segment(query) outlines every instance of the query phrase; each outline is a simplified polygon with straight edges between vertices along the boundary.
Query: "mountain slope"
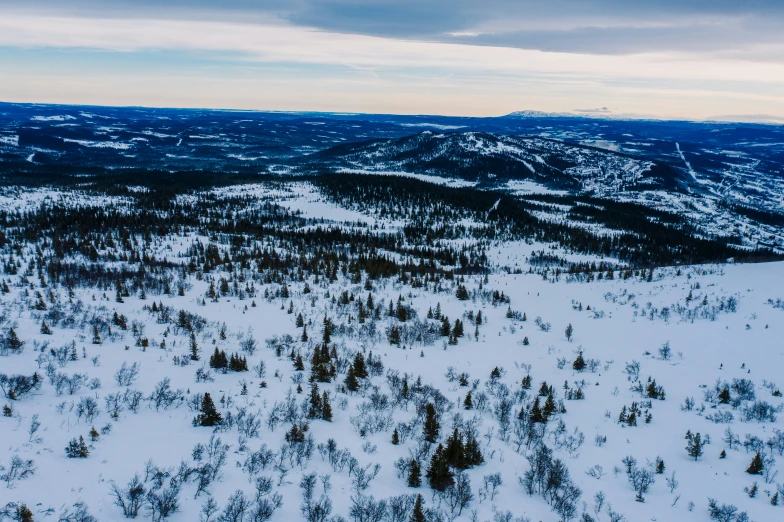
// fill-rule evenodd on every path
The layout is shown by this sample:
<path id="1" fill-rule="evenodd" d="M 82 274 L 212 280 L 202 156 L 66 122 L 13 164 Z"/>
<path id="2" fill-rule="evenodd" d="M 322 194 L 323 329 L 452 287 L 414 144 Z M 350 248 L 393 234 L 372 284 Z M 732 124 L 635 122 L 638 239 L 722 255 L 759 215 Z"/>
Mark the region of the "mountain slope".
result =
<path id="1" fill-rule="evenodd" d="M 425 131 L 416 135 L 340 145 L 302 158 L 295 163 L 310 167 L 392 172 L 402 172 L 453 177 L 484 183 L 494 183 L 512 180 L 531 180 L 550 188 L 581 192 L 585 191 L 604 195 L 628 190 L 687 189 L 689 181 L 682 173 L 666 164 L 600 149 L 563 143 L 558 141 L 535 137 L 498 136 L 480 132 L 439 133 Z"/>

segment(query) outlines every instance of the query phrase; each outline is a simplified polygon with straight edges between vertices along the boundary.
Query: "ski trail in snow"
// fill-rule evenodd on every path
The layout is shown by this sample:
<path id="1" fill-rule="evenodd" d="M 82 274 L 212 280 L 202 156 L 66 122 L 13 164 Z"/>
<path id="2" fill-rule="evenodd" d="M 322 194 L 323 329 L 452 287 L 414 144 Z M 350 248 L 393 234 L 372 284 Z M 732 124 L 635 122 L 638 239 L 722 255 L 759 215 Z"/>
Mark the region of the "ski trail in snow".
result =
<path id="1" fill-rule="evenodd" d="M 489 218 L 489 216 L 493 211 L 497 209 L 500 203 L 501 199 L 498 199 L 487 212 L 486 214 L 486 218 Z"/>
<path id="2" fill-rule="evenodd" d="M 687 168 L 689 173 L 693 178 L 695 181 L 699 183 L 699 180 L 698 180 L 695 172 L 688 161 L 683 153 L 680 148 L 679 143 L 676 142 L 676 149 L 682 160 L 685 164 Z"/>
<path id="3" fill-rule="evenodd" d="M 31 153 L 25 160 L 32 163 L 33 162 L 33 158 L 35 155 L 35 153 Z"/>
<path id="4" fill-rule="evenodd" d="M 180 138 L 176 146 L 179 147 L 181 144 L 183 140 L 184 139 Z"/>

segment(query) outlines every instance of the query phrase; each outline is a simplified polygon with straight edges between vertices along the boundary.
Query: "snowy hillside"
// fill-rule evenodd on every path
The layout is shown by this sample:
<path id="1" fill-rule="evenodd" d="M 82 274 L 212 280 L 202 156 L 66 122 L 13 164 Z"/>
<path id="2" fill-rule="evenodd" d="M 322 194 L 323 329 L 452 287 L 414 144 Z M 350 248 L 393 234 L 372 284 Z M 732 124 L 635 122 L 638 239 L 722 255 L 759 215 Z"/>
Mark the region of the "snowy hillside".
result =
<path id="1" fill-rule="evenodd" d="M 654 211 L 664 211 L 690 224 L 701 237 L 719 239 L 751 249 L 762 248 L 784 253 L 784 127 L 772 125 L 618 120 L 601 117 L 580 117 L 528 112 L 499 118 L 466 118 L 318 113 L 288 113 L 0 104 L 0 178 L 6 185 L 50 185 L 96 183 L 105 188 L 119 185 L 132 186 L 164 182 L 170 189 L 180 190 L 293 176 L 312 176 L 337 172 L 393 174 L 436 180 L 451 186 L 468 185 L 485 190 L 503 190 L 521 197 L 549 195 L 568 198 L 558 204 L 572 206 L 571 197 L 589 197 L 639 205 Z"/>
<path id="2" fill-rule="evenodd" d="M 423 521 L 773 521 L 783 517 L 784 483 L 775 466 L 784 454 L 783 398 L 784 263 L 689 264 L 685 261 L 778 259 L 772 252 L 745 250 L 695 234 L 673 216 L 606 200 L 586 199 L 511 184 L 501 193 L 442 186 L 445 179 L 423 167 L 421 179 L 346 174 L 177 189 L 150 185 L 4 186 L 0 195 L 0 337 L 0 479 L 0 519 L 20 520 L 27 509 L 35 521 L 151 520 L 156 521 Z M 345 168 L 413 172 L 406 148 L 413 138 L 429 147 L 429 161 L 474 169 L 482 157 L 522 166 L 529 184 L 541 171 L 586 188 L 605 175 L 624 185 L 652 183 L 651 162 L 617 155 L 609 171 L 588 167 L 599 152 L 536 138 L 490 139 L 477 133 L 462 141 L 429 133 L 401 139 L 394 153 L 376 143 L 343 147 Z M 551 146 L 576 165 L 555 167 Z"/>

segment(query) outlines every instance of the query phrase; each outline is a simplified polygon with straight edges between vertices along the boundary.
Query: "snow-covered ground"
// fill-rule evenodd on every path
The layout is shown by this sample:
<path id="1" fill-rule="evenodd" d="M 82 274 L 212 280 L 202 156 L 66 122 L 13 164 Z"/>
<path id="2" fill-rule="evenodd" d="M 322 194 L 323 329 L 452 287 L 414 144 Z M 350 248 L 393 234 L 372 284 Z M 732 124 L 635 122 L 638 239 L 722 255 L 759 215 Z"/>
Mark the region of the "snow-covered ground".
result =
<path id="1" fill-rule="evenodd" d="M 194 460 L 194 447 L 217 436 L 229 449 L 215 480 L 199 493 L 193 479 L 182 485 L 178 509 L 167 518 L 173 521 L 196 521 L 209 497 L 223 510 L 238 489 L 253 500 L 256 478 L 268 476 L 283 503 L 270 520 L 304 520 L 300 482 L 305 474 L 329 475 L 331 514 L 361 521 L 350 514 L 353 500 L 371 495 L 377 500 L 421 493 L 427 507 L 439 507 L 445 520 L 561 520 L 540 494 L 528 495 L 521 484 L 534 449 L 516 441 L 515 427 L 520 409 L 530 405 L 545 381 L 566 410 L 550 418 L 542 442 L 563 462 L 581 493 L 572 519 L 630 521 L 709 520 L 708 497 L 736 506 L 756 522 L 780 520 L 784 511 L 770 501 L 784 486 L 774 469 L 784 447 L 764 444 L 784 428 L 782 395 L 773 396 L 784 378 L 784 311 L 777 300 L 784 297 L 784 263 L 658 268 L 649 279 L 645 272 L 579 283 L 528 273 L 527 257 L 546 245 L 502 244 L 488 251 L 493 266 L 519 267 L 523 273 L 496 272 L 418 289 L 392 278 L 356 284 L 339 272 L 335 280 L 287 280 L 288 297 L 275 297 L 282 285 L 259 280 L 250 268 L 220 269 L 203 277 L 175 270 L 184 293 L 131 295 L 117 303 L 114 289 L 45 287 L 26 264 L 0 278 L 9 288 L 0 298 L 0 328 L 4 337 L 12 327 L 25 344 L 23 350 L 0 357 L 0 374 L 40 375 L 42 387 L 18 400 L 0 399 L 13 410 L 0 421 L 0 475 L 8 471 L 13 456 L 34 461 L 35 473 L 0 485 L 0 507 L 10 502 L 25 502 L 37 520 L 56 520 L 62 509 L 82 500 L 99 521 L 124 519 L 110 492 L 112 480 L 121 488 L 150 461 L 174 474 L 180 463 L 196 468 L 206 460 Z M 280 452 L 292 423 L 268 422 L 288 397 L 308 403 L 311 352 L 320 343 L 324 316 L 340 327 L 331 335 L 338 354 L 352 359 L 355 351 L 380 358 L 385 371 L 364 381 L 359 393 L 344 393 L 344 374 L 318 388 L 330 394 L 333 421 L 309 420 L 309 431 L 317 446 L 333 439 L 356 458 L 360 467 L 378 463 L 381 469 L 365 490 L 357 485 L 357 471 L 336 471 L 317 449 L 301 466 L 281 456 L 260 472 L 250 473 L 246 464 L 261 447 Z M 397 399 L 387 375 L 409 376 L 410 386 L 419 379 L 445 396 L 439 441 L 444 442 L 455 426 L 474 426 L 485 462 L 467 470 L 473 498 L 460 514 L 427 486 L 425 458 L 421 488 L 409 488 L 394 466 L 396 459 L 410 460 L 420 445 L 421 421 L 412 402 L 374 410 L 368 405 Z M 395 227 L 397 223 L 330 204 L 307 184 L 292 184 L 287 190 L 247 184 L 211 192 L 218 197 L 252 196 L 275 201 L 308 217 Z M 386 315 L 387 305 L 402 299 L 424 322 L 429 308 L 465 323 L 465 334 L 456 344 L 413 342 L 390 345 L 387 328 L 408 325 Z M 725 380 L 735 401 L 734 378 L 752 381 L 757 401 L 769 403 L 776 420 L 744 421 L 743 413 L 754 401 L 721 404 L 708 392 Z M 193 427 L 195 412 L 187 403 L 208 391 L 223 417 L 257 414 L 258 429 L 242 432 L 238 426 Z M 112 418 L 108 398 L 137 389 L 146 399 L 165 378 L 185 399 L 160 410 L 145 399 L 135 413 L 125 407 Z M 93 196 L 57 194 L 34 189 L 4 195 L 0 208 L 31 208 L 53 198 L 81 204 L 100 204 Z M 212 381 L 197 382 L 195 376 L 216 348 L 245 355 L 250 372 L 211 372 Z M 186 264 L 185 250 L 196 240 L 206 245 L 212 238 L 174 235 L 148 242 L 146 253 Z M 344 291 L 365 302 L 370 292 L 383 313 L 364 323 L 375 335 L 351 334 L 358 318 L 354 300 L 344 306 L 335 301 Z M 622 459 L 634 456 L 639 471 L 665 465 L 639 503 Z M 200 361 L 189 360 L 191 338 L 188 329 L 173 324 L 180 309 L 207 320 L 195 336 Z M 250 295 L 205 298 L 221 278 L 255 285 Z M 59 307 L 75 321 L 53 324 L 51 336 L 40 333 L 45 311 L 35 308 L 39 291 L 49 310 Z M 94 344 L 92 318 L 111 318 L 114 311 L 127 317 L 127 331 L 116 326 Z M 650 378 L 665 390 L 665 400 L 647 399 L 634 389 L 628 368 L 637 368 L 643 389 Z M 356 427 L 368 410 L 393 420 L 376 433 L 363 433 Z M 653 417 L 632 427 L 618 421 L 620 412 L 636 402 Z M 757 449 L 751 436 L 760 438 L 769 473 L 757 476 L 745 473 Z M 711 441 L 697 461 L 686 452 L 687 430 Z M 64 448 L 81 435 L 89 445 L 88 458 L 67 458 Z M 75 376 L 85 375 L 84 386 L 57 391 L 52 375 Z M 505 388 L 513 404 L 509 430 L 505 432 L 499 413 Z M 114 377 L 120 369 L 135 364 L 141 368 L 137 379 L 123 386 Z M 393 426 L 412 425 L 413 433 L 397 446 L 390 442 Z M 162 321 L 150 308 L 154 302 L 172 310 L 173 321 Z M 595 366 L 577 372 L 572 365 L 580 354 Z M 484 478 L 499 473 L 502 481 L 494 495 Z M 296 371 L 288 354 L 301 353 L 306 370 Z M 565 400 L 566 387 L 584 392 L 584 400 Z M 722 442 L 728 427 L 741 439 L 739 445 Z M 295 322 L 301 313 L 310 338 L 305 342 Z M 94 399 L 99 411 L 94 415 L 85 412 L 85 399 Z M 274 339 L 292 336 L 278 357 Z M 259 347 L 242 353 L 242 341 L 252 337 Z M 457 284 L 465 284 L 469 298 L 456 299 Z M 473 391 L 474 409 L 463 409 L 467 391 Z M 491 301 L 492 291 L 502 292 L 510 301 Z M 520 386 L 526 375 L 532 378 L 530 390 Z M 467 387 L 453 377 L 466 372 Z M 757 483 L 755 498 L 743 490 Z M 93 426 L 100 434 L 93 442 L 88 434 Z M 472 321 L 481 310 L 483 322 Z M 41 426 L 31 434 L 34 419 Z"/>

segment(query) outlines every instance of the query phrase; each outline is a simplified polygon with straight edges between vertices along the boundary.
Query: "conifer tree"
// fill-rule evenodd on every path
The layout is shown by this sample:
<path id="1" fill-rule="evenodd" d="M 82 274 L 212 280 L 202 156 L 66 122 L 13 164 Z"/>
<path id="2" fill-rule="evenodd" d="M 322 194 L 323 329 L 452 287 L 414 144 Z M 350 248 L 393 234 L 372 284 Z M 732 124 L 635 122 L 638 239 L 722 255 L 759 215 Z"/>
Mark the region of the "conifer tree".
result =
<path id="1" fill-rule="evenodd" d="M 437 417 L 434 405 L 432 403 L 428 403 L 426 407 L 426 413 L 423 431 L 424 439 L 428 442 L 435 443 L 438 437 L 440 428 Z"/>
<path id="2" fill-rule="evenodd" d="M 97 345 L 102 344 L 102 340 L 100 334 L 97 324 L 93 324 L 93 338 L 92 343 Z"/>
<path id="3" fill-rule="evenodd" d="M 409 470 L 408 477 L 407 481 L 408 487 L 420 487 L 421 483 L 421 470 L 419 465 L 416 459 L 412 459 L 409 464 Z"/>
<path id="4" fill-rule="evenodd" d="M 350 365 L 348 370 L 347 375 L 344 381 L 347 389 L 351 392 L 355 392 L 359 390 L 359 382 L 357 378 L 354 370 L 353 365 Z"/>
<path id="5" fill-rule="evenodd" d="M 18 335 L 16 335 L 16 330 L 9 328 L 8 333 L 5 337 L 4 341 L 7 348 L 14 352 L 21 350 L 24 345 L 24 341 L 20 340 Z"/>
<path id="6" fill-rule="evenodd" d="M 400 443 L 399 433 L 397 428 L 395 428 L 392 435 L 391 439 L 391 443 L 394 445 L 399 445 Z"/>
<path id="7" fill-rule="evenodd" d="M 332 328 L 331 322 L 325 313 L 323 324 L 323 334 L 322 341 L 324 345 L 328 345 L 331 340 Z"/>
<path id="8" fill-rule="evenodd" d="M 702 440 L 700 433 L 692 434 L 688 431 L 685 438 L 688 442 L 686 448 L 689 456 L 693 457 L 696 461 L 703 453 L 704 442 Z"/>
<path id="9" fill-rule="evenodd" d="M 45 320 L 43 320 L 41 325 L 40 332 L 41 334 L 48 335 L 52 335 L 52 333 L 53 333 L 51 329 L 47 324 Z"/>
<path id="10" fill-rule="evenodd" d="M 749 466 L 745 472 L 749 474 L 758 475 L 762 474 L 764 467 L 760 452 L 757 452 L 753 458 Z"/>
<path id="11" fill-rule="evenodd" d="M 34 513 L 23 503 L 16 506 L 15 513 L 11 516 L 13 521 L 24 522 L 34 522 Z"/>
<path id="12" fill-rule="evenodd" d="M 423 505 L 423 498 L 421 494 L 418 494 L 415 502 L 411 517 L 409 522 L 426 522 L 426 520 Z"/>
<path id="13" fill-rule="evenodd" d="M 394 325 L 389 329 L 388 340 L 390 344 L 395 346 L 400 345 L 401 341 L 400 327 Z"/>
<path id="14" fill-rule="evenodd" d="M 440 335 L 443 337 L 449 337 L 451 334 L 451 326 L 448 317 L 444 316 L 442 320 L 442 323 L 440 331 Z"/>
<path id="15" fill-rule="evenodd" d="M 326 344 L 322 344 L 320 348 L 317 346 L 313 351 L 313 355 L 311 361 L 311 380 L 324 383 L 331 382 L 332 378 L 335 374 L 335 368 L 331 360 L 331 356 L 328 348 Z"/>
<path id="16" fill-rule="evenodd" d="M 463 403 L 464 409 L 469 410 L 473 408 L 472 396 L 470 391 L 468 391 L 466 395 Z"/>
<path id="17" fill-rule="evenodd" d="M 368 374 L 364 357 L 362 352 L 357 352 L 354 358 L 353 364 L 354 372 L 357 378 L 363 379 L 368 377 Z"/>
<path id="18" fill-rule="evenodd" d="M 455 338 L 464 336 L 464 328 L 463 323 L 460 319 L 456 319 L 455 322 L 452 332 L 452 334 Z"/>
<path id="19" fill-rule="evenodd" d="M 191 331 L 190 340 L 190 359 L 193 361 L 199 361 L 200 357 L 198 353 L 198 345 L 196 341 L 195 333 Z"/>
<path id="20" fill-rule="evenodd" d="M 314 419 L 321 418 L 323 410 L 323 406 L 318 386 L 314 381 L 311 385 L 310 400 L 310 404 L 308 412 L 308 419 Z"/>
<path id="21" fill-rule="evenodd" d="M 542 414 L 546 422 L 556 411 L 556 407 L 552 393 L 548 394 L 548 395 L 542 410 Z"/>
<path id="22" fill-rule="evenodd" d="M 446 446 L 444 450 L 444 458 L 449 465 L 458 469 L 465 469 L 467 466 L 465 460 L 465 448 L 460 434 L 459 433 L 457 428 L 454 428 L 453 433 L 447 440 Z"/>
<path id="23" fill-rule="evenodd" d="M 443 445 L 439 444 L 431 459 L 426 475 L 431 488 L 437 491 L 443 492 L 454 483 L 454 476 L 444 455 L 444 450 Z"/>
<path id="24" fill-rule="evenodd" d="M 68 445 L 65 449 L 67 457 L 70 458 L 86 458 L 89 454 L 89 450 L 84 440 L 83 436 L 80 436 L 78 440 L 75 438 L 71 439 Z"/>
<path id="25" fill-rule="evenodd" d="M 537 396 L 529 414 L 531 423 L 545 423 L 546 419 L 543 414 L 540 405 L 540 400 Z"/>
<path id="26" fill-rule="evenodd" d="M 209 393 L 205 392 L 201 405 L 199 415 L 194 420 L 194 425 L 199 426 L 205 426 L 209 427 L 219 425 L 222 421 L 222 416 L 217 410 Z"/>
<path id="27" fill-rule="evenodd" d="M 573 363 L 573 369 L 576 371 L 581 372 L 585 369 L 586 363 L 583 357 L 583 353 L 581 350 Z"/>

